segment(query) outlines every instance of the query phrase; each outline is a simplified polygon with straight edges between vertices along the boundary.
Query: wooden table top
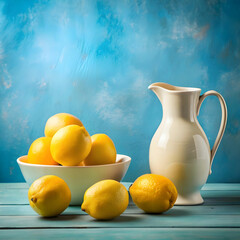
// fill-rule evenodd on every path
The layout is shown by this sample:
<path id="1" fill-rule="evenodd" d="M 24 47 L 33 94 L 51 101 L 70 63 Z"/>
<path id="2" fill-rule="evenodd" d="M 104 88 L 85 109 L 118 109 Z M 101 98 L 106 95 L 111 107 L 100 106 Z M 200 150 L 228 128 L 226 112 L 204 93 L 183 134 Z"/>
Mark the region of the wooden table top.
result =
<path id="1" fill-rule="evenodd" d="M 203 205 L 195 206 L 175 206 L 167 212 L 162 214 L 147 214 L 138 208 L 130 201 L 128 208 L 122 215 L 115 219 L 110 221 L 98 221 L 94 219 L 81 210 L 80 206 L 70 206 L 60 216 L 53 218 L 43 218 L 38 216 L 29 206 L 27 196 L 28 188 L 25 183 L 0 183 L 0 239 L 69 239 L 96 239 L 100 240 L 115 239 L 198 239 L 240 239 L 240 184 L 206 184 L 201 191 L 203 197 L 205 201 Z M 122 183 L 127 187 L 131 184 L 129 183 Z"/>

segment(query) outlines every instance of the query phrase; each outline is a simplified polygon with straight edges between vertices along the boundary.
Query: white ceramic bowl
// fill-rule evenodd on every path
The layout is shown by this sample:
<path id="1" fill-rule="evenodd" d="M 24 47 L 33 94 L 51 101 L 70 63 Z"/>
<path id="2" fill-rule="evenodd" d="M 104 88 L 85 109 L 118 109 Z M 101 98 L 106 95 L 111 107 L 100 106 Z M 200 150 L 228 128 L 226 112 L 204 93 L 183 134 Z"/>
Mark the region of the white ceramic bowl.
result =
<path id="1" fill-rule="evenodd" d="M 131 162 L 131 158 L 125 155 L 118 154 L 117 157 L 116 163 L 112 164 L 103 165 L 87 166 L 67 166 L 45 165 L 33 164 L 25 163 L 24 160 L 28 156 L 23 156 L 17 159 L 17 162 L 26 181 L 29 186 L 37 179 L 45 175 L 55 175 L 63 179 L 68 185 L 71 191 L 71 201 L 70 205 L 79 205 L 82 203 L 84 194 L 87 189 L 94 184 L 99 181 L 107 179 L 112 179 L 120 182 L 125 175 Z"/>

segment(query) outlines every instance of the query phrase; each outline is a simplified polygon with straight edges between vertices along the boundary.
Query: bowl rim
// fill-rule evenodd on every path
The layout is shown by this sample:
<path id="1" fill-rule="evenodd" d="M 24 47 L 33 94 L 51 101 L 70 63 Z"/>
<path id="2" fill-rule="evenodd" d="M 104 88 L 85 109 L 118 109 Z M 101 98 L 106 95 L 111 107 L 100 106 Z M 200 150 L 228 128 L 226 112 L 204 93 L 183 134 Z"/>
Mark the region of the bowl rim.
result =
<path id="1" fill-rule="evenodd" d="M 118 165 L 127 164 L 125 163 L 131 162 L 131 157 L 130 157 L 126 155 L 121 154 L 117 154 L 117 157 L 119 157 L 119 161 L 122 159 L 124 159 L 124 161 L 120 162 L 117 162 L 110 164 L 95 165 L 87 166 L 68 166 L 56 165 L 52 165 L 34 164 L 26 163 L 21 161 L 20 159 L 24 157 L 27 157 L 27 155 L 24 155 L 17 158 L 17 161 L 18 165 L 28 166 L 35 167 L 41 167 L 58 168 L 94 168 L 103 167 L 108 167 Z"/>

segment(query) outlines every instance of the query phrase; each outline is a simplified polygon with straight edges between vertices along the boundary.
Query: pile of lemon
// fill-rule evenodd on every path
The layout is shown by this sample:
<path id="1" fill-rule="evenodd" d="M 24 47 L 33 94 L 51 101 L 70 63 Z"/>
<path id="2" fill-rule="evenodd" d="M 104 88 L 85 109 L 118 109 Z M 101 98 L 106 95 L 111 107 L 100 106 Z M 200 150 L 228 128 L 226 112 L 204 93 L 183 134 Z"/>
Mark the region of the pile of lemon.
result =
<path id="1" fill-rule="evenodd" d="M 70 114 L 64 113 L 59 113 L 49 118 L 46 123 L 45 128 L 45 137 L 41 137 L 35 140 L 31 145 L 28 152 L 27 162 L 33 164 L 53 165 L 72 166 L 85 166 L 94 165 L 111 164 L 116 161 L 116 149 L 112 140 L 105 134 L 97 134 L 90 136 L 80 120 L 76 117 Z"/>
<path id="2" fill-rule="evenodd" d="M 84 166 L 104 164 L 113 164 L 116 160 L 116 150 L 113 142 L 106 134 L 97 134 L 90 136 L 80 120 L 71 114 L 63 113 L 59 113 L 48 119 L 45 128 L 45 137 L 37 138 L 31 145 L 28 152 L 27 162 L 33 164 L 72 166 Z M 112 219 L 122 214 L 128 206 L 129 202 L 129 196 L 128 191 L 124 185 L 114 180 L 104 180 L 96 183 L 86 190 L 81 209 L 93 217 L 101 220 Z M 141 176 L 128 188 L 133 201 L 139 208 L 149 213 L 162 213 L 172 208 L 177 198 L 177 190 L 173 183 L 165 177 L 154 174 L 146 174 Z M 71 192 L 68 186 L 64 180 L 54 175 L 46 175 L 33 182 L 28 192 L 28 197 L 30 205 L 39 215 L 46 217 L 52 217 L 62 213 L 69 205 L 71 200 Z"/>

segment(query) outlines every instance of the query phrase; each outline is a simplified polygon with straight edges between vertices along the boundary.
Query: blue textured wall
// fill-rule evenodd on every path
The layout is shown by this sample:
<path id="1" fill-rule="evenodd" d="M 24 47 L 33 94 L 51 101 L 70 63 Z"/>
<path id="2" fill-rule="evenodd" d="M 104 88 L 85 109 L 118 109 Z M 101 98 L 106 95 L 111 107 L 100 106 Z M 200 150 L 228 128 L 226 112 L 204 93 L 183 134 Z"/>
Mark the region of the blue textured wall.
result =
<path id="1" fill-rule="evenodd" d="M 162 81 L 175 85 L 200 87 L 204 92 L 211 89 L 219 91 L 225 97 L 228 107 L 229 117 L 225 135 L 213 163 L 213 174 L 209 177 L 208 182 L 240 182 L 240 82 L 240 1 L 220 1 L 216 0 L 154 1 L 131 0 L 119 1 L 91 1 L 87 0 L 57 1 L 0 1 L 0 171 L 0 182 L 24 181 L 16 162 L 16 157 L 26 154 L 32 141 L 43 135 L 43 131 L 46 120 L 52 115 L 59 112 L 69 112 L 79 117 L 91 134 L 103 132 L 109 135 L 114 141 L 118 152 L 131 156 L 133 160 L 124 180 L 133 180 L 140 175 L 149 171 L 148 160 L 148 150 L 151 139 L 161 120 L 162 114 L 161 105 L 153 93 L 146 88 L 153 82 Z M 212 145 L 217 134 L 221 115 L 219 103 L 214 97 L 210 97 L 204 103 L 201 110 L 199 120 L 207 134 Z"/>

